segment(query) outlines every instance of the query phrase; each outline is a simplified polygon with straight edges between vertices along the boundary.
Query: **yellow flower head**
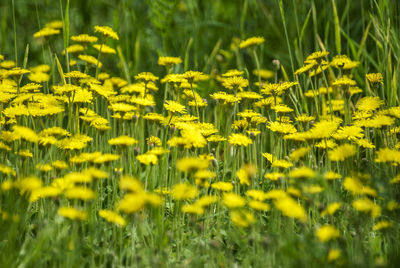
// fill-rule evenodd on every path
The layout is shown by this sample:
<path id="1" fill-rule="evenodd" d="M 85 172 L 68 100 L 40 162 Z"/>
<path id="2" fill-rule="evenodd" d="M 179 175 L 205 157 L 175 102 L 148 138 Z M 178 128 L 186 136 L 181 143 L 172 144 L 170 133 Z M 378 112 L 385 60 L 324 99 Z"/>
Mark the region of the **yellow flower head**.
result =
<path id="1" fill-rule="evenodd" d="M 258 45 L 259 45 L 265 42 L 265 39 L 262 37 L 252 37 L 245 40 L 242 40 L 239 45 L 239 48 L 242 49 L 248 47 L 252 47 Z"/>
<path id="2" fill-rule="evenodd" d="M 117 34 L 111 27 L 107 26 L 94 26 L 94 28 L 95 32 L 99 32 L 101 34 L 106 37 L 109 37 L 116 40 L 119 40 L 119 38 Z"/>
<path id="3" fill-rule="evenodd" d="M 316 235 L 320 241 L 324 243 L 336 238 L 340 237 L 340 233 L 338 229 L 330 225 L 326 225 L 321 227 L 316 231 Z"/>

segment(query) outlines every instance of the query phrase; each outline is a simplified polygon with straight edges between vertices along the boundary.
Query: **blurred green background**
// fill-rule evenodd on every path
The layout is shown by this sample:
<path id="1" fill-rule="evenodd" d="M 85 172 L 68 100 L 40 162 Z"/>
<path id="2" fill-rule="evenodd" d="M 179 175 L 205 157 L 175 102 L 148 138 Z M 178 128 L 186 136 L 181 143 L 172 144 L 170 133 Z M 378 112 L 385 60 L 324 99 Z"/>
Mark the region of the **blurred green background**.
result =
<path id="1" fill-rule="evenodd" d="M 399 1 L 377 0 L 350 1 L 344 0 L 284 0 L 147 0 L 114 0 L 69 0 L 70 35 L 85 33 L 93 34 L 93 25 L 109 25 L 120 34 L 120 42 L 109 43 L 115 47 L 119 45 L 128 64 L 130 74 L 145 71 L 161 72 L 161 68 L 157 66 L 157 59 L 159 55 L 179 56 L 183 58 L 187 55 L 187 63 L 184 68 L 194 69 L 209 72 L 219 67 L 228 68 L 237 68 L 241 65 L 230 48 L 235 38 L 241 39 L 253 36 L 264 36 L 266 41 L 262 48 L 261 67 L 272 69 L 272 59 L 279 59 L 287 70 L 291 68 L 290 54 L 293 58 L 293 69 L 301 66 L 304 56 L 314 51 L 323 49 L 322 46 L 333 54 L 345 54 L 364 63 L 360 68 L 376 68 L 370 71 L 379 71 L 378 57 L 385 58 L 384 53 L 388 51 L 385 43 L 386 33 L 397 41 L 390 44 L 393 57 L 397 61 L 399 54 Z M 15 26 L 17 42 L 18 62 L 22 62 L 26 45 L 30 43 L 29 60 L 31 66 L 41 62 L 41 45 L 33 39 L 33 33 L 37 31 L 46 23 L 66 15 L 67 0 L 14 0 L 1 0 L 0 5 L 0 52 L 10 59 L 14 59 L 14 34 L 13 9 L 15 16 Z M 54 50 L 60 52 L 63 48 L 62 38 L 60 34 L 53 42 Z M 120 66 L 114 61 L 106 62 L 107 68 L 118 74 Z M 250 55 L 243 55 L 247 66 L 253 65 Z M 282 17 L 287 28 L 287 40 Z M 335 29 L 335 19 L 340 27 Z M 367 37 L 363 43 L 363 35 Z"/>

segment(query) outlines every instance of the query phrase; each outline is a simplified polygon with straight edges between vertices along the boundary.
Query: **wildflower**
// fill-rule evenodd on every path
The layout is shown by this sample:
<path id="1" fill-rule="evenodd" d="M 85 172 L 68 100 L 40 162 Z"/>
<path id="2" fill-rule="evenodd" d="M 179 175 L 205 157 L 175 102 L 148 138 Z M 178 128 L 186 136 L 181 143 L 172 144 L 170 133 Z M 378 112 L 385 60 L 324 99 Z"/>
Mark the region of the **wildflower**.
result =
<path id="1" fill-rule="evenodd" d="M 251 200 L 250 202 L 249 200 L 249 207 L 253 208 L 255 210 L 262 211 L 266 211 L 270 210 L 270 205 L 262 202 L 260 201 L 255 200 Z"/>
<path id="2" fill-rule="evenodd" d="M 72 71 L 68 73 L 66 73 L 63 75 L 67 78 L 71 78 L 80 79 L 90 78 L 91 77 L 87 74 L 83 73 L 79 71 Z"/>
<path id="3" fill-rule="evenodd" d="M 182 63 L 182 62 L 181 58 L 177 57 L 164 57 L 160 56 L 158 59 L 158 65 L 170 67 L 174 65 L 176 65 Z"/>
<path id="4" fill-rule="evenodd" d="M 81 35 L 71 36 L 71 40 L 76 42 L 85 43 L 92 43 L 97 42 L 98 38 L 95 36 L 91 36 L 87 34 L 79 34 Z"/>
<path id="5" fill-rule="evenodd" d="M 245 211 L 240 211 L 236 210 L 230 212 L 230 218 L 234 224 L 240 227 L 244 227 L 244 228 L 248 227 L 255 222 L 255 220 L 254 215 L 249 212 Z"/>
<path id="6" fill-rule="evenodd" d="M 245 206 L 246 202 L 244 198 L 234 193 L 225 193 L 223 196 L 223 201 L 224 205 L 228 207 L 229 209 L 240 208 Z"/>
<path id="7" fill-rule="evenodd" d="M 314 52 L 306 58 L 306 62 L 309 61 L 315 60 L 319 60 L 324 57 L 328 55 L 330 53 L 326 51 L 317 51 L 315 52 Z"/>
<path id="8" fill-rule="evenodd" d="M 146 141 L 148 145 L 152 146 L 156 145 L 157 146 L 161 146 L 162 144 L 162 143 L 161 139 L 155 136 L 151 136 L 148 138 L 146 138 Z"/>
<path id="9" fill-rule="evenodd" d="M 368 73 L 370 74 L 366 74 L 366 77 L 370 83 L 375 84 L 375 83 L 379 83 L 383 84 L 383 77 L 381 73 Z"/>
<path id="10" fill-rule="evenodd" d="M 204 208 L 196 204 L 186 204 L 181 208 L 182 212 L 187 213 L 200 215 L 204 213 Z"/>
<path id="11" fill-rule="evenodd" d="M 341 179 L 342 177 L 341 175 L 332 171 L 329 171 L 324 174 L 324 178 L 327 180 L 332 180 Z"/>
<path id="12" fill-rule="evenodd" d="M 303 207 L 300 205 L 293 199 L 289 197 L 285 197 L 275 200 L 274 203 L 275 207 L 281 211 L 283 215 L 300 220 L 300 221 L 305 222 L 307 221 L 307 215 Z"/>
<path id="13" fill-rule="evenodd" d="M 137 155 L 136 158 L 141 164 L 148 165 L 152 164 L 153 165 L 157 165 L 158 161 L 158 159 L 157 155 L 150 153 L 144 153 L 146 154 Z"/>
<path id="14" fill-rule="evenodd" d="M 207 169 L 209 165 L 209 161 L 208 160 L 192 157 L 188 157 L 186 158 L 182 158 L 177 161 L 176 164 L 177 169 L 181 171 L 182 172 L 194 172 L 192 171 Z"/>
<path id="15" fill-rule="evenodd" d="M 244 88 L 248 87 L 249 83 L 248 80 L 240 76 L 231 76 L 233 77 L 229 77 L 223 78 L 222 83 L 223 86 L 228 89 L 236 91 L 239 90 L 239 91 L 243 91 Z"/>
<path id="16" fill-rule="evenodd" d="M 324 243 L 336 238 L 340 237 L 340 233 L 338 229 L 330 225 L 325 225 L 316 230 L 316 235 L 320 241 Z"/>
<path id="17" fill-rule="evenodd" d="M 311 169 L 307 167 L 303 166 L 303 167 L 298 168 L 291 171 L 288 175 L 289 177 L 298 178 L 311 178 L 315 177 L 315 172 Z"/>
<path id="18" fill-rule="evenodd" d="M 133 177 L 127 176 L 122 176 L 119 182 L 119 188 L 122 190 L 127 190 L 133 193 L 140 193 L 144 191 L 144 189 L 140 181 L 137 179 Z"/>
<path id="19" fill-rule="evenodd" d="M 303 157 L 309 152 L 311 148 L 309 147 L 301 147 L 291 152 L 289 157 L 290 157 L 291 160 L 298 161 Z"/>
<path id="20" fill-rule="evenodd" d="M 335 86 L 343 87 L 344 86 L 354 86 L 356 85 L 356 81 L 353 80 L 347 77 L 342 77 L 340 78 L 339 78 L 334 81 L 333 81 L 332 85 Z"/>
<path id="21" fill-rule="evenodd" d="M 218 190 L 223 191 L 229 192 L 233 190 L 233 186 L 232 183 L 228 182 L 218 181 L 220 182 L 216 182 L 211 184 L 211 188 Z"/>
<path id="22" fill-rule="evenodd" d="M 331 215 L 335 214 L 337 210 L 341 208 L 342 204 L 341 202 L 334 202 L 330 204 L 329 204 L 326 209 L 325 209 L 321 212 L 321 216 Z"/>
<path id="23" fill-rule="evenodd" d="M 99 51 L 104 54 L 116 54 L 116 50 L 104 44 L 100 45 L 102 44 L 94 44 L 93 47 L 98 51 Z"/>
<path id="24" fill-rule="evenodd" d="M 165 109 L 170 112 L 175 113 L 177 112 L 181 114 L 185 114 L 186 112 L 186 107 L 175 101 L 169 100 L 170 101 L 166 101 L 164 104 Z"/>
<path id="25" fill-rule="evenodd" d="M 277 121 L 271 121 L 270 123 L 269 121 L 267 128 L 269 128 L 271 131 L 284 134 L 288 134 L 297 132 L 297 130 L 292 124 L 284 123 Z"/>
<path id="26" fill-rule="evenodd" d="M 236 69 L 233 69 L 229 70 L 220 76 L 224 77 L 228 77 L 239 76 L 243 75 L 244 72 L 242 71 L 240 71 Z"/>
<path id="27" fill-rule="evenodd" d="M 140 73 L 136 75 L 135 74 L 135 79 L 140 80 L 146 83 L 153 81 L 157 81 L 159 78 L 151 73 L 149 72 L 144 72 Z"/>
<path id="28" fill-rule="evenodd" d="M 332 150 L 328 151 L 329 159 L 332 161 L 344 161 L 345 159 L 350 157 L 356 154 L 357 152 L 357 150 L 355 146 L 350 144 L 345 144 L 341 145 Z"/>
<path id="29" fill-rule="evenodd" d="M 363 199 L 358 199 L 352 202 L 352 206 L 357 210 L 361 212 L 368 213 L 370 213 L 373 218 L 377 217 L 381 215 L 381 207 L 370 200 L 371 199 L 365 198 L 361 198 Z"/>
<path id="30" fill-rule="evenodd" d="M 248 146 L 248 145 L 253 143 L 252 139 L 248 138 L 246 135 L 238 133 L 232 133 L 229 137 L 229 142 L 231 145 L 242 146 Z"/>
<path id="31" fill-rule="evenodd" d="M 265 39 L 262 37 L 252 37 L 245 40 L 242 40 L 239 45 L 240 50 L 241 49 L 249 47 L 253 47 L 254 46 L 259 45 L 265 42 Z"/>
<path id="32" fill-rule="evenodd" d="M 254 70 L 253 71 L 253 75 L 258 76 L 262 77 L 261 78 L 266 80 L 274 77 L 275 73 L 273 71 L 265 69 L 259 69 L 261 70 L 256 69 Z"/>
<path id="33" fill-rule="evenodd" d="M 109 210 L 99 210 L 98 214 L 107 221 L 113 223 L 114 223 L 120 226 L 125 226 L 126 224 L 126 222 L 124 218 L 117 213 L 113 211 Z"/>
<path id="34" fill-rule="evenodd" d="M 236 174 L 239 180 L 240 184 L 245 184 L 249 186 L 250 186 L 250 180 L 256 175 L 257 169 L 255 166 L 247 164 L 248 165 L 245 165 L 238 170 Z"/>
<path id="35" fill-rule="evenodd" d="M 398 150 L 387 148 L 380 148 L 376 153 L 375 163 L 376 162 L 380 163 L 389 162 L 400 163 L 400 151 Z"/>
<path id="36" fill-rule="evenodd" d="M 103 67 L 102 66 L 102 63 L 99 61 L 94 57 L 90 55 L 79 55 L 78 58 L 85 62 L 89 64 L 91 64 L 98 67 L 99 68 Z"/>
<path id="37" fill-rule="evenodd" d="M 65 193 L 66 198 L 71 199 L 78 199 L 83 200 L 85 201 L 94 199 L 96 195 L 94 191 L 88 188 L 84 187 L 72 187 L 74 188 L 69 188 Z"/>
<path id="38" fill-rule="evenodd" d="M 72 219 L 73 220 L 77 219 L 78 220 L 86 220 L 87 216 L 87 214 L 85 211 L 81 211 L 77 209 L 69 207 L 62 207 L 58 209 L 58 214 L 66 218 Z"/>
<path id="39" fill-rule="evenodd" d="M 73 44 L 66 48 L 68 49 L 62 51 L 62 55 L 64 55 L 66 53 L 76 53 L 83 52 L 85 48 L 81 45 L 77 44 Z"/>
<path id="40" fill-rule="evenodd" d="M 285 177 L 286 176 L 282 173 L 278 172 L 274 172 L 270 173 L 266 173 L 264 176 L 264 178 L 268 179 L 272 181 L 277 181 L 277 180 Z"/>
<path id="41" fill-rule="evenodd" d="M 383 103 L 384 105 L 384 101 L 382 99 L 381 101 L 379 97 L 366 96 L 368 97 L 364 97 L 359 100 L 356 105 L 357 109 L 361 111 L 372 111 L 377 110 Z"/>
<path id="42" fill-rule="evenodd" d="M 31 194 L 29 198 L 29 202 L 34 202 L 40 199 L 40 198 L 51 197 L 55 197 L 61 194 L 61 189 L 51 186 L 45 186 L 47 187 L 43 187 L 35 189 L 31 192 Z"/>
<path id="43" fill-rule="evenodd" d="M 49 81 L 50 77 L 47 73 L 39 72 L 33 72 L 28 75 L 28 79 L 33 82 L 39 83 L 43 83 Z"/>
<path id="44" fill-rule="evenodd" d="M 60 30 L 51 28 L 44 27 L 46 28 L 44 28 L 39 31 L 33 34 L 34 38 L 47 37 L 47 36 L 56 35 L 60 33 Z"/>
<path id="45" fill-rule="evenodd" d="M 373 231 L 376 231 L 389 228 L 393 226 L 393 222 L 384 220 L 378 222 L 372 227 Z"/>
<path id="46" fill-rule="evenodd" d="M 145 195 L 142 193 L 138 194 L 126 194 L 119 202 L 117 206 L 117 210 L 130 214 L 139 211 L 146 205 L 146 201 L 144 197 Z"/>
<path id="47" fill-rule="evenodd" d="M 116 32 L 114 32 L 112 28 L 108 26 L 94 26 L 94 28 L 95 32 L 99 32 L 101 34 L 106 37 L 109 37 L 116 40 L 119 40 L 119 38 Z"/>
<path id="48" fill-rule="evenodd" d="M 193 199 L 197 196 L 198 192 L 197 188 L 189 184 L 185 183 L 180 183 L 182 184 L 177 184 L 173 186 L 171 192 L 171 196 L 176 200 L 189 200 Z"/>
<path id="49" fill-rule="evenodd" d="M 109 140 L 108 139 L 108 143 L 111 145 L 120 146 L 129 146 L 138 143 L 138 140 L 135 139 L 128 136 L 118 136 L 120 137 L 113 138 Z"/>

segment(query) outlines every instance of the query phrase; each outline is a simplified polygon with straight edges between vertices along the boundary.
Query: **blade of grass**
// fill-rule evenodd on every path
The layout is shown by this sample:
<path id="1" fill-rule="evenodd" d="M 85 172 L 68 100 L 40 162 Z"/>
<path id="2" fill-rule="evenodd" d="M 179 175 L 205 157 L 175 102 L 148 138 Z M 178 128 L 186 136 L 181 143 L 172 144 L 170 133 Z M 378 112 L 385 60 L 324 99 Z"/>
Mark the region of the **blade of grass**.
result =
<path id="1" fill-rule="evenodd" d="M 340 30 L 340 26 L 339 19 L 336 6 L 335 0 L 332 0 L 332 10 L 334 18 L 335 38 L 336 50 L 337 54 L 341 54 L 341 41 Z"/>

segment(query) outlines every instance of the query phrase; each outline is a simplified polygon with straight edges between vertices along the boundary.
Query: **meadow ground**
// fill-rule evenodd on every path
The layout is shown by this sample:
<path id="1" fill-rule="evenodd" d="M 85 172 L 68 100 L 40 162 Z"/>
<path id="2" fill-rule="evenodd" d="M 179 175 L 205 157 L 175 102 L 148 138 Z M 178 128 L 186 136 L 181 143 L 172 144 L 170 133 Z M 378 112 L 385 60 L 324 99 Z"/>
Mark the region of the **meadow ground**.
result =
<path id="1" fill-rule="evenodd" d="M 0 267 L 362 267 L 398 267 L 400 263 L 399 221 L 400 107 L 399 93 L 400 21 L 399 3 L 393 0 L 327 1 L 272 0 L 210 1 L 188 0 L 109 1 L 47 0 L 23 1 L 0 1 Z"/>

